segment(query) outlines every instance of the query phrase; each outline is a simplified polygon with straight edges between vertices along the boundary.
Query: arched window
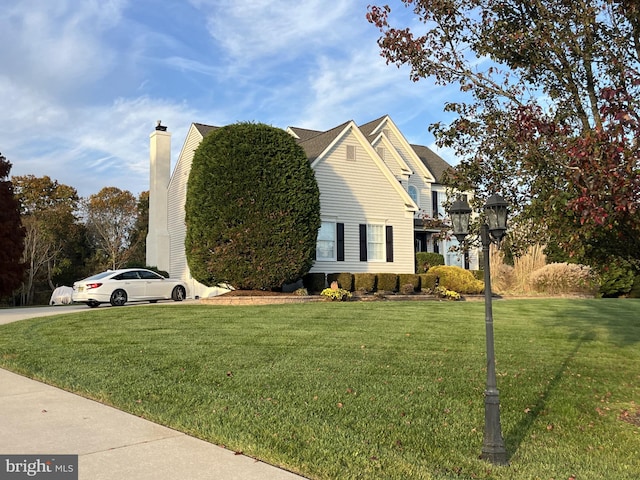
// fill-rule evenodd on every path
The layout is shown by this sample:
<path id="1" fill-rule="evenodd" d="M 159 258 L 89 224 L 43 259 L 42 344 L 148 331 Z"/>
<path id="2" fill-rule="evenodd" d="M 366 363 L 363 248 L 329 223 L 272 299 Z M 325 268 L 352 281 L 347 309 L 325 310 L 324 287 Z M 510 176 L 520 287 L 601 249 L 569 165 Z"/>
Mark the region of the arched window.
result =
<path id="1" fill-rule="evenodd" d="M 409 185 L 408 189 L 408 193 L 411 198 L 418 207 L 419 205 L 419 197 L 418 190 L 415 186 L 411 185 Z"/>

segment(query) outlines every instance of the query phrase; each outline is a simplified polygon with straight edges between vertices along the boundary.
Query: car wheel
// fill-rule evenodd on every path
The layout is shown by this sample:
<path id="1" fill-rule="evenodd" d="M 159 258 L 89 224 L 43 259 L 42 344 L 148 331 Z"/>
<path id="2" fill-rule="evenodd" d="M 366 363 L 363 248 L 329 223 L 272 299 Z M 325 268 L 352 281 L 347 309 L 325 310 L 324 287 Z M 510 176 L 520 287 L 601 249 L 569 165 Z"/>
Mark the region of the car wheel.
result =
<path id="1" fill-rule="evenodd" d="M 91 308 L 95 308 L 99 306 L 99 304 L 98 302 L 90 301 L 92 302 L 87 302 L 86 305 Z"/>
<path id="2" fill-rule="evenodd" d="M 186 296 L 186 292 L 183 286 L 177 286 L 173 289 L 171 297 L 174 301 L 180 301 L 184 300 Z"/>
<path id="3" fill-rule="evenodd" d="M 120 289 L 118 289 L 113 292 L 110 299 L 110 302 L 112 306 L 123 306 L 127 301 L 127 294 L 124 290 Z"/>

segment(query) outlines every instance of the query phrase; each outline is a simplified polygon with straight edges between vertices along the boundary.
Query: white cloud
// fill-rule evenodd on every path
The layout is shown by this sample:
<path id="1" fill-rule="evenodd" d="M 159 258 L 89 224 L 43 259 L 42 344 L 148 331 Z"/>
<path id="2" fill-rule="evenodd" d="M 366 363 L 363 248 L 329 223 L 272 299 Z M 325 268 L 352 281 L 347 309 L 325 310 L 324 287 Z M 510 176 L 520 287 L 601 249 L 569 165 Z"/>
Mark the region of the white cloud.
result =
<path id="1" fill-rule="evenodd" d="M 0 50 L 0 60 L 4 74 L 22 85 L 53 94 L 70 94 L 82 86 L 89 85 L 105 75 L 114 66 L 115 54 L 109 44 L 101 36 L 119 22 L 125 4 L 124 0 L 88 1 L 78 2 L 67 0 L 46 1 L 28 0 L 14 3 L 11 7 L 3 7 L 0 16 L 0 44 L 11 47 Z"/>
<path id="2" fill-rule="evenodd" d="M 223 0 L 193 0 L 192 4 L 208 15 L 207 22 L 209 33 L 235 62 L 249 64 L 259 58 L 272 57 L 290 58 L 301 53 L 312 54 L 314 45 L 332 45 L 344 40 L 343 31 L 335 31 L 345 26 L 344 17 L 358 11 L 351 2 L 333 2 L 329 4 L 324 0 L 309 0 L 302 2 L 298 0 L 244 0 L 240 2 L 230 2 Z M 364 19 L 364 11 L 360 14 Z"/>
<path id="3" fill-rule="evenodd" d="M 441 115 L 444 90 L 436 90 L 427 82 L 411 83 L 407 71 L 386 65 L 376 44 L 377 30 L 365 21 L 367 0 L 328 3 L 321 0 L 243 0 L 190 0 L 192 8 L 182 2 L 163 3 L 150 11 L 148 5 L 124 0 L 55 0 L 23 0 L 0 11 L 0 43 L 11 46 L 0 51 L 0 150 L 14 165 L 12 175 L 46 175 L 77 188 L 83 197 L 98 192 L 103 186 L 115 186 L 137 193 L 148 188 L 148 137 L 159 118 L 172 131 L 174 163 L 192 121 L 222 125 L 244 120 L 264 122 L 281 127 L 291 125 L 322 129 L 333 127 L 351 118 L 360 124 L 388 113 L 413 142 L 426 144 L 426 125 Z"/>

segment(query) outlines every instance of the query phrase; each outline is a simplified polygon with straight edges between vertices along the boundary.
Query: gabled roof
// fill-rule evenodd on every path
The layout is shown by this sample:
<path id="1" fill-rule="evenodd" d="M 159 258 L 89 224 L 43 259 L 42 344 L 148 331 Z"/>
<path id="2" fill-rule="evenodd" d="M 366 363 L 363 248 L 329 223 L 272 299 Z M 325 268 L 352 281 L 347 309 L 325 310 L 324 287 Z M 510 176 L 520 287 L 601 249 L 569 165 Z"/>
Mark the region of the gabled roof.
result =
<path id="1" fill-rule="evenodd" d="M 367 123 L 359 126 L 359 128 L 365 137 L 371 142 L 374 139 L 369 139 L 370 135 L 378 128 L 382 121 L 386 119 L 388 115 L 384 115 L 377 119 Z"/>
<path id="2" fill-rule="evenodd" d="M 193 122 L 195 123 L 192 123 L 202 136 L 203 138 L 209 133 L 213 130 L 220 128 L 221 127 L 207 125 Z"/>
<path id="3" fill-rule="evenodd" d="M 327 131 L 321 131 L 296 127 L 288 127 L 287 130 L 295 136 L 298 143 L 302 146 L 306 153 L 310 164 L 327 148 L 346 127 L 352 121 L 348 121 Z M 444 172 L 453 168 L 446 161 L 426 146 L 410 144 L 411 147 L 425 166 L 432 174 L 437 183 L 442 183 L 442 177 Z M 388 116 L 384 115 L 377 119 L 357 127 L 370 144 L 375 140 L 371 135 Z M 197 123 L 193 123 L 194 126 L 202 136 L 203 138 L 212 131 L 221 127 Z"/>
<path id="4" fill-rule="evenodd" d="M 319 155 L 323 153 L 326 149 L 347 126 L 352 122 L 348 121 L 325 132 L 320 132 L 314 136 L 310 136 L 305 140 L 298 140 L 298 143 L 302 146 L 306 153 L 310 163 L 312 163 Z M 303 129 L 295 129 L 296 133 Z M 312 132 L 308 130 L 305 132 Z"/>
<path id="5" fill-rule="evenodd" d="M 288 132 L 293 133 L 297 140 L 301 142 L 308 140 L 313 137 L 323 133 L 322 131 L 306 129 L 297 127 L 288 127 Z"/>
<path id="6" fill-rule="evenodd" d="M 453 167 L 433 151 L 427 147 L 419 145 L 412 145 L 411 146 L 417 155 L 426 167 L 433 175 L 437 183 L 442 183 L 442 177 L 445 171 L 452 170 Z"/>

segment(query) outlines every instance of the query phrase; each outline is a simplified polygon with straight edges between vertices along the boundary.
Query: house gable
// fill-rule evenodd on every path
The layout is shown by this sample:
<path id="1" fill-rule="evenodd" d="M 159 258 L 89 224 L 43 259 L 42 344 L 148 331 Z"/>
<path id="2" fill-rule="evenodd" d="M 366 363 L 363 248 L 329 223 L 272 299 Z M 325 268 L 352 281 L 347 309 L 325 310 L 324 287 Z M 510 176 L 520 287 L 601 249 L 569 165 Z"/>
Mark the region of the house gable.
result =
<path id="1" fill-rule="evenodd" d="M 388 139 L 402 158 L 411 168 L 415 174 L 420 175 L 424 178 L 424 182 L 429 183 L 436 181 L 435 176 L 420 159 L 415 151 L 389 116 L 385 116 L 380 119 L 368 124 L 369 138 L 374 139 L 376 135 L 383 133 Z"/>
<path id="2" fill-rule="evenodd" d="M 345 138 L 351 137 L 353 146 L 362 149 L 364 155 L 369 158 L 375 168 L 381 172 L 387 182 L 392 186 L 394 191 L 399 195 L 403 202 L 405 211 L 415 212 L 418 208 L 406 191 L 398 181 L 394 174 L 377 153 L 374 148 L 367 140 L 354 122 L 350 121 L 323 134 L 313 137 L 305 142 L 300 142 L 307 153 L 310 160 L 312 168 L 316 171 L 321 162 L 325 161 L 338 150 L 338 145 L 342 145 Z M 346 152 L 343 158 L 347 158 Z M 361 175 L 367 175 L 363 171 Z M 369 176 L 372 170 L 369 170 Z"/>

